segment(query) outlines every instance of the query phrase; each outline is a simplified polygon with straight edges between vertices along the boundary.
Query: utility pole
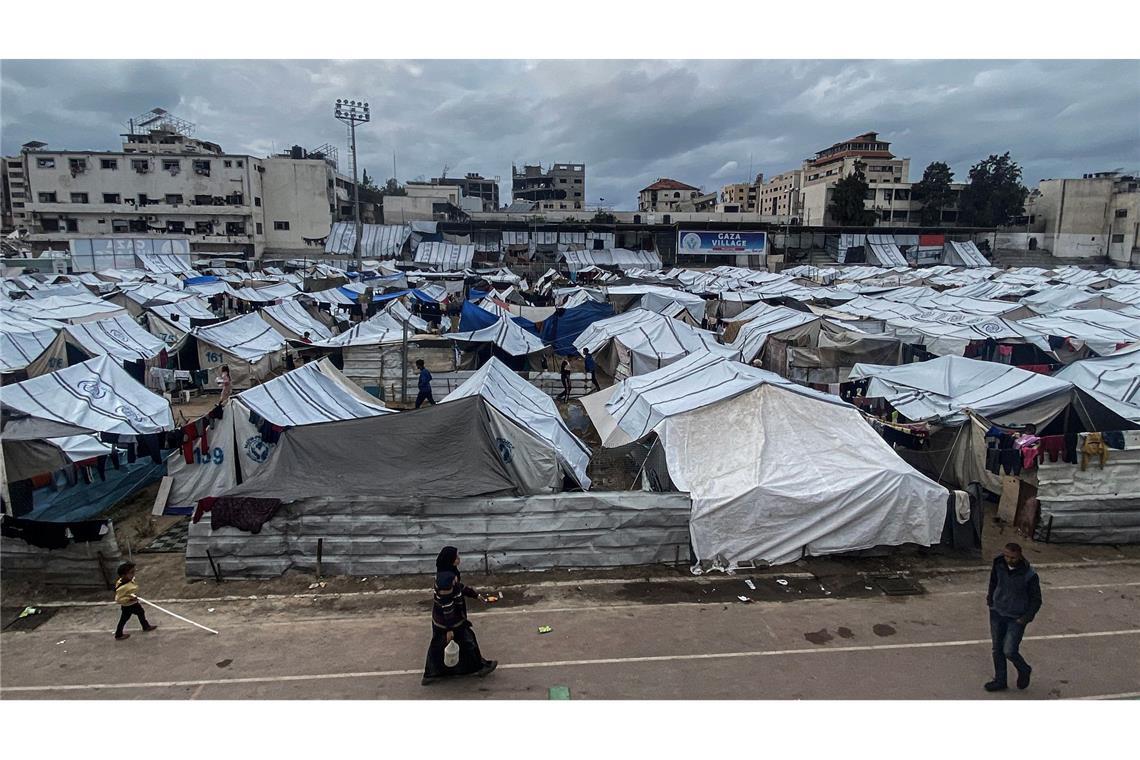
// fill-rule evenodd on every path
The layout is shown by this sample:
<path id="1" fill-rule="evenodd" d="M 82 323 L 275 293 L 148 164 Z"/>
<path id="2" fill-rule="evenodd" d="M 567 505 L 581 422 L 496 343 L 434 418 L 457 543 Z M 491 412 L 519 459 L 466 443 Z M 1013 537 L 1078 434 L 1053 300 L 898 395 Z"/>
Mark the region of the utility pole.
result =
<path id="1" fill-rule="evenodd" d="M 353 251 L 357 274 L 362 277 L 362 227 L 360 217 L 359 184 L 357 170 L 357 154 L 355 128 L 358 123 L 368 123 L 370 120 L 369 103 L 360 101 L 343 99 L 336 99 L 334 114 L 336 118 L 349 126 L 351 146 L 354 193 L 354 227 L 355 235 Z"/>

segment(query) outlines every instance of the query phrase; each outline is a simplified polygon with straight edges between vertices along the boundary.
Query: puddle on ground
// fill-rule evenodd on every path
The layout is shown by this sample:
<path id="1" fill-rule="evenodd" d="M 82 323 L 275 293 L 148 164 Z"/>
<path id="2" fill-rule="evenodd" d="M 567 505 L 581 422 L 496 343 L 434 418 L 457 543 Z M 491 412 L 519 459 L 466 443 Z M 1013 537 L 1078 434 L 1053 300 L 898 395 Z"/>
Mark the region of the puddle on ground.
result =
<path id="1" fill-rule="evenodd" d="M 804 632 L 804 638 L 813 644 L 822 645 L 832 640 L 834 638 L 825 628 L 815 632 Z"/>
<path id="2" fill-rule="evenodd" d="M 842 638 L 847 639 L 854 638 L 855 634 L 850 628 L 842 626 L 837 628 L 837 634 Z"/>
<path id="3" fill-rule="evenodd" d="M 220 661 L 216 663 L 216 666 L 220 668 L 225 668 L 232 664 L 233 660 L 229 658 Z"/>
<path id="4" fill-rule="evenodd" d="M 873 630 L 874 634 L 881 637 L 892 636 L 897 632 L 893 626 L 881 623 L 873 625 Z"/>

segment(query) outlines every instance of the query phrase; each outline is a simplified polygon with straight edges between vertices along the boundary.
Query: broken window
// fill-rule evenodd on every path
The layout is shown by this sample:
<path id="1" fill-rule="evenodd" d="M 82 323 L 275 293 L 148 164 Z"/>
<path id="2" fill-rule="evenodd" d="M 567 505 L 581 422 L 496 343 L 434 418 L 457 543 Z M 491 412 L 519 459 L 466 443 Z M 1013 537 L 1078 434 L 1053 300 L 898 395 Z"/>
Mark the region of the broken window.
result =
<path id="1" fill-rule="evenodd" d="M 1115 218 L 1127 218 L 1127 209 L 1115 209 Z"/>
<path id="2" fill-rule="evenodd" d="M 169 233 L 183 233 L 185 229 L 185 223 L 182 221 L 175 221 L 171 220 L 166 222 L 166 231 Z"/>
<path id="3" fill-rule="evenodd" d="M 197 221 L 195 224 L 195 234 L 202 235 L 209 235 L 213 234 L 213 230 L 212 223 L 205 221 Z"/>
<path id="4" fill-rule="evenodd" d="M 36 161 L 37 168 L 44 169 L 48 169 L 55 168 L 55 158 L 37 158 L 37 163 Z"/>
<path id="5" fill-rule="evenodd" d="M 242 193 L 232 193 L 227 195 L 225 199 L 227 205 L 243 205 L 243 197 Z"/>
<path id="6" fill-rule="evenodd" d="M 45 232 L 59 232 L 60 228 L 59 219 L 48 219 L 46 218 L 41 220 L 41 226 Z"/>
<path id="7" fill-rule="evenodd" d="M 232 161 L 230 160 L 224 160 L 223 163 L 224 168 L 231 168 L 232 166 Z"/>
<path id="8" fill-rule="evenodd" d="M 149 172 L 149 160 L 143 159 L 133 159 L 131 162 L 131 168 L 136 172 L 141 173 L 145 173 Z"/>
<path id="9" fill-rule="evenodd" d="M 145 233 L 149 231 L 147 221 L 144 219 L 129 220 L 129 232 Z"/>
<path id="10" fill-rule="evenodd" d="M 102 195 L 103 203 L 108 204 L 117 204 L 121 203 L 121 198 L 120 194 L 114 193 L 105 193 Z"/>
<path id="11" fill-rule="evenodd" d="M 180 194 L 166 194 L 164 199 L 166 204 L 171 205 L 181 205 L 183 202 L 183 196 Z"/>
<path id="12" fill-rule="evenodd" d="M 101 169 L 108 170 L 117 170 L 118 164 L 117 159 L 101 159 Z"/>
<path id="13" fill-rule="evenodd" d="M 69 169 L 73 175 L 74 174 L 85 172 L 87 169 L 87 160 L 83 158 L 71 158 L 69 161 Z"/>
<path id="14" fill-rule="evenodd" d="M 162 159 L 162 169 L 176 175 L 180 170 L 180 160 L 174 159 Z"/>
<path id="15" fill-rule="evenodd" d="M 89 201 L 89 197 L 88 193 L 70 193 L 70 202 L 80 204 L 87 204 Z"/>
<path id="16" fill-rule="evenodd" d="M 150 202 L 147 195 L 141 192 L 138 196 L 138 206 L 141 207 L 146 206 Z"/>
<path id="17" fill-rule="evenodd" d="M 113 233 L 125 233 L 129 232 L 129 222 L 126 220 L 112 220 L 111 225 Z"/>
<path id="18" fill-rule="evenodd" d="M 210 160 L 194 160 L 192 166 L 193 166 L 193 170 L 197 175 L 210 176 L 211 164 Z"/>
<path id="19" fill-rule="evenodd" d="M 243 161 L 239 160 L 235 163 L 238 168 L 242 168 L 243 166 Z"/>
<path id="20" fill-rule="evenodd" d="M 244 222 L 226 222 L 226 234 L 231 236 L 246 235 L 246 228 Z"/>
<path id="21" fill-rule="evenodd" d="M 54 192 L 38 192 L 38 199 L 40 203 L 57 203 L 57 194 Z"/>
<path id="22" fill-rule="evenodd" d="M 199 194 L 194 196 L 194 205 L 213 205 L 213 196 L 206 194 Z"/>

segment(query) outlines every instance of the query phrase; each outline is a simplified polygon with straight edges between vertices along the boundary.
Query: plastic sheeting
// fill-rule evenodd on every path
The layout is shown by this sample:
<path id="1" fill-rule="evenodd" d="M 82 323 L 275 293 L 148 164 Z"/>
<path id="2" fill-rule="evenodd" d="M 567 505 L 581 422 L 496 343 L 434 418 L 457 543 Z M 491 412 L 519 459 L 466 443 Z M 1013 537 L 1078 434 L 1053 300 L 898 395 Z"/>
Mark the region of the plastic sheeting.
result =
<path id="1" fill-rule="evenodd" d="M 1120 416 L 1135 423 L 1140 423 L 1140 343 L 1106 356 L 1076 362 L 1056 373 L 1055 378 L 1072 383 L 1091 395 L 1099 402 Z"/>
<path id="2" fill-rule="evenodd" d="M 908 543 L 930 546 L 940 540 L 946 512 L 947 491 L 906 464 L 853 408 L 806 397 L 775 385 L 766 384 L 726 401 L 667 418 L 659 429 L 671 480 L 693 500 L 690 529 L 697 560 L 731 570 L 744 561 L 778 564 L 813 556 Z"/>
<path id="3" fill-rule="evenodd" d="M 0 315 L 0 372 L 7 373 L 22 370 L 40 356 L 56 338 L 58 327 L 50 327 L 47 323 L 37 320 L 28 320 L 11 317 L 7 313 Z"/>
<path id="4" fill-rule="evenodd" d="M 167 346 L 162 340 L 148 332 L 127 315 L 113 318 L 65 326 L 57 340 L 64 339 L 76 346 L 89 356 L 108 355 L 121 362 L 155 359 Z"/>
<path id="5" fill-rule="evenodd" d="M 542 351 L 545 347 L 542 339 L 521 327 L 511 318 L 499 317 L 495 322 L 483 328 L 465 332 L 447 333 L 443 337 L 462 344 L 491 343 L 511 356 L 522 356 Z M 471 307 L 477 311 L 483 311 L 475 307 Z M 470 304 L 465 303 L 465 308 Z"/>
<path id="6" fill-rule="evenodd" d="M 554 448 L 565 470 L 586 490 L 590 487 L 590 479 L 586 473 L 591 452 L 567 427 L 552 399 L 512 371 L 498 359 L 493 358 L 444 399 L 444 403 L 475 395 L 481 396 L 497 410 Z"/>
<path id="7" fill-rule="evenodd" d="M 573 355 L 578 353 L 573 344 L 575 339 L 593 323 L 611 317 L 613 313 L 613 306 L 588 299 L 579 305 L 556 310 L 554 314 L 543 321 L 541 335 L 544 342 L 553 346 L 556 353 L 560 355 Z"/>
<path id="8" fill-rule="evenodd" d="M 411 227 L 404 225 L 386 225 L 362 224 L 361 257 L 384 259 L 399 258 L 404 245 L 411 233 Z M 355 227 L 353 222 L 337 222 L 332 225 L 325 246 L 325 253 L 352 255 L 355 244 Z"/>
<path id="9" fill-rule="evenodd" d="M 595 250 L 569 250 L 561 253 L 570 271 L 575 272 L 594 266 L 615 266 L 623 270 L 637 268 L 653 270 L 662 269 L 662 262 L 660 257 L 656 252 L 635 250 L 620 248 L 606 248 Z"/>
<path id="10" fill-rule="evenodd" d="M 89 432 L 103 432 L 134 435 L 152 433 L 173 428 L 173 419 L 169 403 L 137 382 L 111 357 L 101 356 L 82 363 L 16 384 L 5 386 L 0 402 L 6 408 L 28 416 L 11 422 L 5 427 L 4 436 L 14 440 L 34 439 Z"/>
<path id="11" fill-rule="evenodd" d="M 731 345 L 740 352 L 741 361 L 750 362 L 761 354 L 769 336 L 778 333 L 784 333 L 791 330 L 806 330 L 813 326 L 817 327 L 823 319 L 810 312 L 803 312 L 780 306 L 770 306 L 761 302 L 748 310 L 753 313 L 751 319 L 740 326 Z M 763 310 L 756 310 L 760 306 L 764 306 Z"/>
<path id="12" fill-rule="evenodd" d="M 257 314 L 248 314 L 212 325 L 193 329 L 193 334 L 199 341 L 219 348 L 227 353 L 249 362 L 255 362 L 268 354 L 284 348 L 285 338 Z"/>
<path id="13" fill-rule="evenodd" d="M 341 420 L 362 418 L 391 413 L 380 400 L 370 396 L 336 370 L 327 358 L 308 364 L 239 394 L 237 398 L 243 405 L 271 423 L 283 427 L 289 427 Z"/>
<path id="14" fill-rule="evenodd" d="M 594 322 L 572 342 L 579 352 L 587 348 L 597 355 L 612 342 L 613 354 L 607 374 L 618 379 L 647 373 L 670 364 L 688 354 L 705 350 L 728 356 L 738 356 L 737 349 L 720 345 L 715 334 L 696 328 L 674 319 L 642 309 L 635 309 L 611 318 Z M 599 357 L 599 367 L 604 364 Z"/>
<path id="15" fill-rule="evenodd" d="M 946 241 L 943 251 L 942 263 L 946 265 L 969 267 L 989 267 L 990 263 L 981 252 L 973 241 L 960 242 L 952 241 Z"/>
<path id="16" fill-rule="evenodd" d="M 1086 343 L 1090 349 L 1103 356 L 1113 353 L 1118 345 L 1140 341 L 1140 319 L 1125 313 L 1096 309 L 1071 309 L 1054 312 L 1050 315 L 1020 320 L 1020 324 L 1043 335 L 1069 338 Z"/>
<path id="17" fill-rule="evenodd" d="M 869 249 L 868 262 L 888 267 L 907 267 L 908 263 L 895 241 L 894 236 L 890 235 L 868 234 L 865 239 Z"/>
<path id="18" fill-rule="evenodd" d="M 475 251 L 475 246 L 470 244 L 463 245 L 441 242 L 423 242 L 416 248 L 414 260 L 416 264 L 422 264 L 441 271 L 459 271 L 471 266 Z"/>
<path id="19" fill-rule="evenodd" d="M 966 421 L 968 409 L 1002 424 L 1034 424 L 1041 428 L 1065 409 L 1071 401 L 1073 385 L 1069 382 L 1006 365 L 954 356 L 944 356 L 925 362 L 895 366 L 856 364 L 850 373 L 849 380 L 871 378 L 865 395 L 871 398 L 884 398 L 896 409 L 912 421 L 932 420 L 948 425 L 959 425 Z"/>
<path id="20" fill-rule="evenodd" d="M 269 306 L 261 310 L 261 314 L 284 338 L 300 340 L 307 331 L 312 341 L 323 340 L 333 337 L 330 329 L 311 315 L 298 301 L 286 301 L 280 304 Z"/>

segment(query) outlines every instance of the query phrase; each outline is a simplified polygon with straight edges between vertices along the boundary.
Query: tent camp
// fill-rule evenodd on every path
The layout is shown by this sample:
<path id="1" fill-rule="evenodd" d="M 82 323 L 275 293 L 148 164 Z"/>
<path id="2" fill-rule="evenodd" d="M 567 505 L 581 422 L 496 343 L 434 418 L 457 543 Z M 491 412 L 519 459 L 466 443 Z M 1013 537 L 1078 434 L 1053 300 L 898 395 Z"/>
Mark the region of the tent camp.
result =
<path id="1" fill-rule="evenodd" d="M 632 308 L 639 308 L 660 313 L 671 304 L 678 303 L 683 305 L 695 325 L 700 325 L 705 316 L 706 302 L 701 296 L 662 286 L 636 284 L 638 285 L 611 286 L 606 289 L 606 293 L 616 312 L 620 313 Z"/>
<path id="2" fill-rule="evenodd" d="M 129 316 L 123 315 L 116 317 L 64 326 L 43 353 L 27 366 L 28 376 L 34 377 L 99 356 L 110 356 L 122 365 L 132 365 L 137 369 L 134 373 L 137 377 L 145 380 L 144 365 L 154 361 L 167 347 L 163 341 L 145 330 Z"/>
<path id="3" fill-rule="evenodd" d="M 738 356 L 738 349 L 721 345 L 713 333 L 695 328 L 677 320 L 643 309 L 634 310 L 592 323 L 574 340 L 573 345 L 580 352 L 588 348 L 596 357 L 598 378 L 613 383 L 625 378 L 647 373 L 665 366 L 690 353 L 706 350 L 725 356 Z"/>
<path id="4" fill-rule="evenodd" d="M 478 351 L 482 348 L 492 347 L 503 356 L 519 358 L 539 353 L 546 349 L 542 339 L 519 326 L 513 319 L 503 316 L 486 327 L 466 332 L 446 333 L 443 337 L 468 350 Z"/>
<path id="5" fill-rule="evenodd" d="M 44 319 L 73 324 L 112 317 L 128 313 L 125 309 L 109 301 L 102 300 L 92 294 L 82 296 L 53 296 L 48 298 L 25 301 L 0 302 L 0 308 L 8 312 L 10 316 L 27 319 Z"/>
<path id="6" fill-rule="evenodd" d="M 868 249 L 866 258 L 869 263 L 889 267 L 908 267 L 908 262 L 896 243 L 894 235 L 867 234 L 866 239 L 866 245 Z"/>
<path id="7" fill-rule="evenodd" d="M 800 558 L 905 543 L 930 545 L 940 540 L 946 514 L 947 491 L 906 464 L 864 421 L 859 411 L 836 398 L 799 386 L 773 374 L 707 353 L 690 355 L 668 367 L 633 379 L 582 400 L 599 432 L 611 430 L 606 445 L 619 445 L 655 432 L 664 455 L 663 473 L 649 457 L 650 482 L 669 483 L 692 498 L 690 533 L 698 565 L 732 570 L 741 562 L 786 563 Z M 590 401 L 605 394 L 609 399 L 604 405 Z"/>
<path id="8" fill-rule="evenodd" d="M 961 242 L 951 241 L 946 241 L 943 249 L 942 264 L 963 267 L 989 267 L 990 263 L 972 241 Z"/>
<path id="9" fill-rule="evenodd" d="M 204 369 L 210 369 L 212 382 L 216 381 L 217 373 L 222 365 L 228 365 L 234 387 L 248 387 L 255 381 L 262 381 L 281 364 L 285 338 L 256 313 L 251 313 L 209 326 L 193 328 L 192 334 L 197 341 L 199 365 Z"/>
<path id="10" fill-rule="evenodd" d="M 56 338 L 60 323 L 52 323 L 41 320 L 28 320 L 2 312 L 0 316 L 0 373 L 7 374 L 21 372 L 47 349 Z"/>
<path id="11" fill-rule="evenodd" d="M 586 473 L 590 455 L 589 449 L 570 431 L 551 397 L 520 377 L 499 360 L 493 358 L 444 399 L 443 403 L 453 402 L 478 394 L 509 420 L 553 449 L 559 466 L 552 471 L 526 472 L 520 471 L 520 477 L 538 490 L 545 488 L 554 491 L 562 490 L 562 472 L 573 478 L 582 489 L 589 489 L 590 480 Z"/>
<path id="12" fill-rule="evenodd" d="M 573 344 L 574 340 L 593 323 L 613 316 L 613 307 L 609 304 L 600 302 L 587 298 L 581 304 L 556 309 L 554 313 L 542 322 L 541 336 L 544 342 L 552 346 L 558 355 L 572 355 L 577 352 Z"/>
<path id="13" fill-rule="evenodd" d="M 379 259 L 399 258 L 403 248 L 411 233 L 411 227 L 404 225 L 385 225 L 363 224 L 360 250 L 363 257 Z M 355 245 L 355 227 L 353 222 L 336 222 L 332 226 L 325 244 L 325 253 L 352 255 Z"/>
<path id="14" fill-rule="evenodd" d="M 146 311 L 146 322 L 148 330 L 172 348 L 180 348 L 193 327 L 206 325 L 221 321 L 208 307 L 205 301 L 198 297 L 194 296 L 173 303 L 155 304 L 148 305 Z"/>
<path id="15" fill-rule="evenodd" d="M 449 272 L 459 271 L 471 267 L 475 251 L 474 245 L 442 242 L 422 242 L 416 247 L 414 261 L 418 265 L 426 266 L 440 271 Z"/>

